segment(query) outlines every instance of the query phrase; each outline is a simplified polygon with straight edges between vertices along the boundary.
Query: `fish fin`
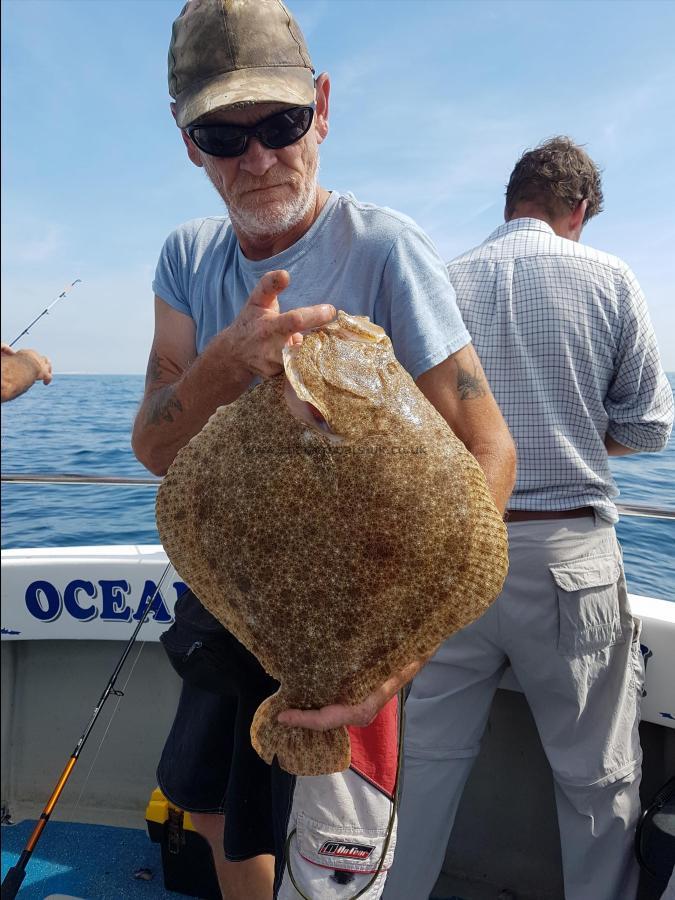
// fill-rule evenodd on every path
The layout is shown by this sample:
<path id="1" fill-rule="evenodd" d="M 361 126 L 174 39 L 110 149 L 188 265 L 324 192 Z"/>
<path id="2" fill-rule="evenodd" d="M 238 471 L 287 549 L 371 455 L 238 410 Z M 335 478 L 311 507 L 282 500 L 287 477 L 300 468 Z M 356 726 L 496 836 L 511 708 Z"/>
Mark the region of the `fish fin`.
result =
<path id="1" fill-rule="evenodd" d="M 304 728 L 282 725 L 277 720 L 278 715 L 289 707 L 281 690 L 262 702 L 255 713 L 251 727 L 252 746 L 264 761 L 271 764 L 275 756 L 281 768 L 292 774 L 305 776 L 330 774 L 348 769 L 351 761 L 351 745 L 348 730 L 344 727 L 322 732 Z"/>

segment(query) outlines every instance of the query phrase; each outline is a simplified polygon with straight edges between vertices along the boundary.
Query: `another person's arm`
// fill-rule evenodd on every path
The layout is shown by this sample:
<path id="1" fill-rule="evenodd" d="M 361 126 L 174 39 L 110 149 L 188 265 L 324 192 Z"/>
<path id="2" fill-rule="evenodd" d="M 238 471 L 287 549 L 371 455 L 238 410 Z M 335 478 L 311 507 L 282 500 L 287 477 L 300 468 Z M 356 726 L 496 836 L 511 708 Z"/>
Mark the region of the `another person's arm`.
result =
<path id="1" fill-rule="evenodd" d="M 655 335 L 644 296 L 633 273 L 626 267 L 622 274 L 619 294 L 621 321 L 620 337 L 614 362 L 614 373 L 605 398 L 605 408 L 608 418 L 607 430 L 604 439 L 605 446 L 610 457 L 642 452 L 658 452 L 666 446 L 673 424 L 673 393 L 662 367 Z"/>
<path id="2" fill-rule="evenodd" d="M 609 456 L 622 456 L 634 454 L 640 451 L 624 446 L 615 440 L 607 433 L 604 440 L 605 447 Z"/>
<path id="3" fill-rule="evenodd" d="M 268 273 L 262 277 L 235 321 L 216 335 L 201 354 L 197 355 L 195 323 L 189 316 L 177 311 L 159 297 L 155 297 L 155 333 L 147 370 L 144 398 L 134 423 L 132 446 L 138 459 L 156 475 L 164 475 L 178 452 L 204 425 L 219 406 L 232 402 L 244 392 L 255 376 L 269 377 L 281 372 L 282 347 L 290 342 L 301 340 L 300 332 L 325 324 L 335 316 L 334 307 L 324 304 L 280 313 L 277 297 L 291 282 L 288 273 L 281 270 Z"/>
<path id="4" fill-rule="evenodd" d="M 6 344 L 1 345 L 1 401 L 5 402 L 13 399 L 24 393 L 35 383 L 40 380 L 46 385 L 52 381 L 52 368 L 50 360 L 36 351 L 31 349 L 14 350 Z"/>

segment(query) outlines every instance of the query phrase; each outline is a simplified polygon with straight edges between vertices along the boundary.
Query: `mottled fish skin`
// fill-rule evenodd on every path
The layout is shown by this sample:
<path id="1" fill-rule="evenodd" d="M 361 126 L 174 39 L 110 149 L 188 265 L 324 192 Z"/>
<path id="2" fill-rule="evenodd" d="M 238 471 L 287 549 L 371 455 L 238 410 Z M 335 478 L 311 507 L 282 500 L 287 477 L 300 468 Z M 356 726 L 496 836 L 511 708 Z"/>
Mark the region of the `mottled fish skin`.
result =
<path id="1" fill-rule="evenodd" d="M 395 358 L 389 338 L 366 319 L 338 314 L 337 322 L 306 335 L 302 344 L 284 354 L 286 374 L 257 385 L 233 403 L 219 408 L 201 432 L 182 449 L 164 479 L 157 496 L 157 521 L 161 540 L 178 573 L 213 614 L 257 657 L 267 672 L 280 682 L 280 690 L 260 706 L 252 725 L 252 744 L 268 763 L 276 754 L 281 766 L 296 775 L 325 774 L 345 769 L 350 763 L 349 733 L 343 728 L 323 733 L 278 725 L 275 718 L 284 708 L 318 708 L 334 702 L 357 703 L 407 663 L 436 649 L 449 635 L 478 618 L 498 595 L 507 571 L 507 533 L 479 466 Z M 323 416 L 297 414 L 304 404 L 287 403 L 288 385 Z"/>

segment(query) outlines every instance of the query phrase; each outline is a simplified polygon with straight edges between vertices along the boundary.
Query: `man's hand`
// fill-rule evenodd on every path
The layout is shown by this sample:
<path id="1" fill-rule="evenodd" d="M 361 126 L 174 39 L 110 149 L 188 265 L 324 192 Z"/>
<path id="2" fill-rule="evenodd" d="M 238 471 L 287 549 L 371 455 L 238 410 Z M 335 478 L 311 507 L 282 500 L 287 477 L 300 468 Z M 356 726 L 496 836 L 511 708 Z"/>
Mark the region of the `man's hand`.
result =
<path id="1" fill-rule="evenodd" d="M 36 351 L 31 349 L 16 351 L 16 356 L 20 357 L 24 357 L 28 360 L 35 366 L 36 372 L 35 381 L 41 380 L 47 386 L 52 380 L 52 365 L 50 360 Z"/>
<path id="2" fill-rule="evenodd" d="M 31 349 L 25 349 L 18 351 L 15 350 L 9 345 L 3 342 L 0 345 L 0 355 L 7 357 L 18 357 L 34 370 L 35 376 L 33 381 L 42 380 L 44 384 L 49 384 L 52 379 L 52 368 L 50 360 L 36 351 Z"/>
<path id="3" fill-rule="evenodd" d="M 3 343 L 0 350 L 0 356 L 2 360 L 2 383 L 1 398 L 2 402 L 14 399 L 24 393 L 39 379 L 46 385 L 52 381 L 52 370 L 51 363 L 48 358 L 43 356 L 34 350 L 27 349 L 15 351 L 8 345 Z"/>
<path id="4" fill-rule="evenodd" d="M 325 325 L 336 317 L 335 308 L 329 304 L 320 304 L 281 313 L 277 296 L 290 285 L 290 276 L 284 269 L 266 273 L 257 284 L 242 310 L 229 328 L 221 333 L 227 344 L 231 358 L 236 365 L 251 375 L 271 377 L 282 372 L 282 353 L 283 347 L 302 342 L 302 332 Z"/>
<path id="5" fill-rule="evenodd" d="M 414 677 L 433 654 L 429 654 L 407 665 L 374 691 L 360 704 L 353 706 L 338 704 L 329 705 L 318 710 L 286 710 L 279 714 L 278 721 L 283 725 L 306 728 L 319 731 L 325 731 L 342 726 L 365 727 L 373 721 L 378 713 L 395 694 Z"/>
<path id="6" fill-rule="evenodd" d="M 283 313 L 279 310 L 278 295 L 290 284 L 290 276 L 285 270 L 267 272 L 260 280 L 233 323 L 215 335 L 201 353 L 197 355 L 195 323 L 191 317 L 175 310 L 159 297 L 155 297 L 155 332 L 148 365 L 144 400 L 134 422 L 132 445 L 138 460 L 156 475 L 164 475 L 178 452 L 205 424 L 218 407 L 235 401 L 250 385 L 254 376 L 270 377 L 282 372 L 282 353 L 284 346 L 302 342 L 301 332 L 326 324 L 336 316 L 335 308 L 328 304 L 306 307 Z"/>

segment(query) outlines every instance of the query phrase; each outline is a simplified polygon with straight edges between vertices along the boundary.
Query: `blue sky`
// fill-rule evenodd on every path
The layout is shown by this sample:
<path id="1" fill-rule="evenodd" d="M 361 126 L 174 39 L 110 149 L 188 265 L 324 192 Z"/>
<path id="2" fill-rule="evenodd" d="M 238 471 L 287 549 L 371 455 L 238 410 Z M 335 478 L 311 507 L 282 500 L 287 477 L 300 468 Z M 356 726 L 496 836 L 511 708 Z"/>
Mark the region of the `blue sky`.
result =
<path id="1" fill-rule="evenodd" d="M 453 0 L 288 0 L 307 38 L 315 67 L 333 76 L 331 131 L 321 153 L 321 184 L 403 211 L 422 224 L 446 260 L 483 240 L 501 222 L 504 186 L 519 153 L 553 134 L 568 134 L 584 145 L 604 170 L 605 210 L 584 232 L 583 241 L 623 257 L 632 267 L 646 293 L 666 369 L 675 371 L 675 58 L 675 4 L 671 2 L 582 2 L 493 2 Z M 83 280 L 21 343 L 50 354 L 57 372 L 143 373 L 153 329 L 151 280 L 159 251 L 167 234 L 183 220 L 222 212 L 221 202 L 202 174 L 188 162 L 168 109 L 166 60 L 171 24 L 183 5 L 176 0 L 2 0 L 2 340 L 11 340 L 75 277 Z"/>

